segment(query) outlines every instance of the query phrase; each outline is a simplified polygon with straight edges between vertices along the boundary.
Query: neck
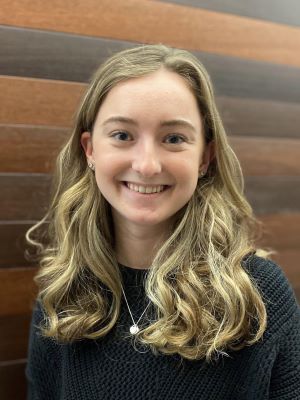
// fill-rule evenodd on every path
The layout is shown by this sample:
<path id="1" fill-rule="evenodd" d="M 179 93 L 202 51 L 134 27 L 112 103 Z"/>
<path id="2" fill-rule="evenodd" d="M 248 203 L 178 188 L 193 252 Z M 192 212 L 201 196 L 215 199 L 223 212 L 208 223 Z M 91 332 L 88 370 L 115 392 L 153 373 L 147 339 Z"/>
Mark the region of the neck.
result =
<path id="1" fill-rule="evenodd" d="M 118 260 L 118 262 L 126 266 L 137 269 L 146 269 L 150 268 L 153 260 L 160 246 L 166 238 L 165 230 L 160 226 L 150 227 L 123 225 L 117 227 L 115 223 L 115 248 Z"/>

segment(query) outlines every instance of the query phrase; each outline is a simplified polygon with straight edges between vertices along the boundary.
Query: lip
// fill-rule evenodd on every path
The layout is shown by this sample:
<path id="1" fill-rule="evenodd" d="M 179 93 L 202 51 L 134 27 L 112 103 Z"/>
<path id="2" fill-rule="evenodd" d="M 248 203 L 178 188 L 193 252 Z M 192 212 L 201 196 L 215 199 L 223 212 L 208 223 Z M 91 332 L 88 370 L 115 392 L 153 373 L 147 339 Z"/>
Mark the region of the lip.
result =
<path id="1" fill-rule="evenodd" d="M 124 184 L 128 183 L 138 186 L 150 187 L 165 186 L 169 186 L 171 185 L 161 184 L 163 183 L 151 184 L 138 183 L 131 181 L 123 181 Z"/>

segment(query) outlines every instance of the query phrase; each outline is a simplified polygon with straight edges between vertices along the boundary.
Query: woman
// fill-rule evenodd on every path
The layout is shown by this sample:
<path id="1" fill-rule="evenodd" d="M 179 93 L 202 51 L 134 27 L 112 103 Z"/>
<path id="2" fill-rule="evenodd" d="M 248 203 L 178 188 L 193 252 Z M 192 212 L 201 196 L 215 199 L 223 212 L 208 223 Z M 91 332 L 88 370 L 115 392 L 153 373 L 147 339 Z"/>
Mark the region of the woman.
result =
<path id="1" fill-rule="evenodd" d="M 278 266 L 265 258 L 267 254 L 254 245 L 255 220 L 251 208 L 243 194 L 243 179 L 238 160 L 229 145 L 216 107 L 210 79 L 202 64 L 188 52 L 159 45 L 146 45 L 123 51 L 108 59 L 96 72 L 79 109 L 72 135 L 57 159 L 52 202 L 45 218 L 28 232 L 27 240 L 38 249 L 41 267 L 36 277 L 39 293 L 31 327 L 27 370 L 29 399 L 231 399 L 300 399 L 300 322 L 299 309 L 289 282 Z M 40 230 L 47 225 L 44 238 Z"/>

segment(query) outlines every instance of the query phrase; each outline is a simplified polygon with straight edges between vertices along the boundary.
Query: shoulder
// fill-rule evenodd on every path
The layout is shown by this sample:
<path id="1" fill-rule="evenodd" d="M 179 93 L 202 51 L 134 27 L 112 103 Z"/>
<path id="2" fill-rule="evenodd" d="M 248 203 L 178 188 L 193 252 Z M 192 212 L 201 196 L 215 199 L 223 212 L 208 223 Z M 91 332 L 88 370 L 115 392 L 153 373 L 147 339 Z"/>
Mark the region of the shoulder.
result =
<path id="1" fill-rule="evenodd" d="M 244 258 L 242 262 L 242 265 L 252 281 L 259 291 L 262 297 L 266 307 L 268 319 L 268 328 L 269 332 L 274 331 L 278 331 L 280 327 L 282 327 L 295 319 L 300 319 L 300 309 L 291 284 L 280 266 L 271 260 L 260 257 L 254 253 Z"/>

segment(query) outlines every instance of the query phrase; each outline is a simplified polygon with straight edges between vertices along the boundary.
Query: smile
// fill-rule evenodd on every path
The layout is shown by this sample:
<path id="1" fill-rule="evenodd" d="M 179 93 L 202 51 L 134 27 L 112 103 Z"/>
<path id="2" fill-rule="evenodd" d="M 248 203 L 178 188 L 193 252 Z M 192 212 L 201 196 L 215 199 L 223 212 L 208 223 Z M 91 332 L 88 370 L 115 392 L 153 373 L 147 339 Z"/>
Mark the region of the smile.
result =
<path id="1" fill-rule="evenodd" d="M 157 193 L 163 192 L 164 190 L 168 188 L 169 187 L 165 185 L 149 186 L 145 186 L 133 184 L 129 182 L 124 182 L 124 183 L 130 190 L 144 194 L 148 194 Z"/>

